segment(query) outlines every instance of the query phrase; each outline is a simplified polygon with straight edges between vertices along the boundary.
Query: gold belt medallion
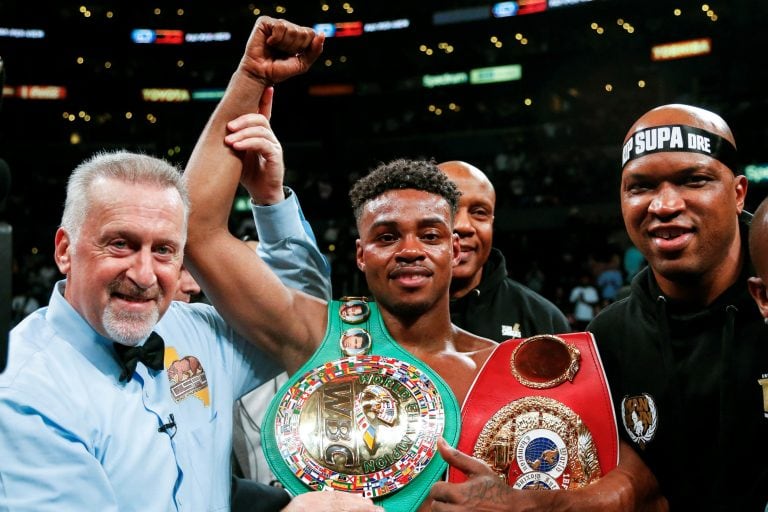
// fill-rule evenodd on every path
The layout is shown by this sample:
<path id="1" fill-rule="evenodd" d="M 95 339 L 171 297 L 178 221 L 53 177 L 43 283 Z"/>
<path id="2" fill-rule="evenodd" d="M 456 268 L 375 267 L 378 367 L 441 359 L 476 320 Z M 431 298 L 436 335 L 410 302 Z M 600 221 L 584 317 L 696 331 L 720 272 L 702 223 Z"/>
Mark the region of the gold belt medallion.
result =
<path id="1" fill-rule="evenodd" d="M 437 439 L 443 434 L 445 415 L 442 399 L 432 380 L 422 371 L 409 363 L 384 356 L 363 355 L 348 357 L 329 362 L 310 371 L 286 391 L 280 402 L 275 420 L 275 433 L 280 454 L 294 475 L 314 490 L 331 489 L 357 493 L 372 498 L 393 492 L 405 486 L 421 472 L 435 455 Z"/>
<path id="2" fill-rule="evenodd" d="M 577 414 L 557 400 L 540 396 L 530 396 L 513 401 L 499 410 L 488 422 L 479 435 L 473 455 L 488 463 L 510 486 L 521 489 L 576 489 L 598 479 L 601 473 L 596 448 L 590 433 Z"/>

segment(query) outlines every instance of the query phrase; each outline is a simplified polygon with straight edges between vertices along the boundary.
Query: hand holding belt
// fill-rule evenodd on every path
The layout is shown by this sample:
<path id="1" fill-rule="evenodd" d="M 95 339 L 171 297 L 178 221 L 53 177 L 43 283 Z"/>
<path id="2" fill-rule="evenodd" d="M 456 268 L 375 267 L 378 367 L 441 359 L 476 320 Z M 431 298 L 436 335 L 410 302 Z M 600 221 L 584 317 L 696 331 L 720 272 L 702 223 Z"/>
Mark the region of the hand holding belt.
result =
<path id="1" fill-rule="evenodd" d="M 542 335 L 520 340 L 509 340 L 500 344 L 485 364 L 473 385 L 462 407 L 462 428 L 458 449 L 485 461 L 511 486 L 522 489 L 576 489 L 598 479 L 618 464 L 618 433 L 610 393 L 592 334 L 584 332 L 559 335 Z M 450 467 L 448 479 L 453 482 L 465 482 L 466 476 Z"/>

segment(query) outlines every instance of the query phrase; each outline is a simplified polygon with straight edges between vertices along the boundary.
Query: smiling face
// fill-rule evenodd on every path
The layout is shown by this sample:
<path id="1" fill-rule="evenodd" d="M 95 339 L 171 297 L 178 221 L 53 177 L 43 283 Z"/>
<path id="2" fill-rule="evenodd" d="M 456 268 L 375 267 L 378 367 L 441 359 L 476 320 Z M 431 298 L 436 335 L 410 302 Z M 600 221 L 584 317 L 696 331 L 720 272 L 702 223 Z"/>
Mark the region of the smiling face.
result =
<path id="1" fill-rule="evenodd" d="M 458 240 L 452 232 L 450 206 L 444 198 L 438 195 L 414 189 L 400 189 L 388 191 L 365 203 L 358 221 L 359 238 L 356 243 L 358 267 L 364 272 L 369 288 L 381 307 L 399 316 L 414 317 L 423 314 L 440 301 L 447 301 L 452 269 L 458 262 L 460 254 Z"/>
<path id="2" fill-rule="evenodd" d="M 740 252 L 738 217 L 743 208 L 747 185 L 745 176 L 735 176 L 731 170 L 715 158 L 698 153 L 676 151 L 654 153 L 629 161 L 623 169 L 621 188 L 621 204 L 624 221 L 630 238 L 647 260 L 664 292 L 670 293 L 669 289 L 694 279 L 716 280 L 716 276 L 725 270 L 730 273 L 732 265 L 738 264 Z M 651 126 L 682 124 L 702 128 L 731 140 L 730 130 L 707 118 L 700 116 L 698 110 L 690 111 L 675 106 L 652 111 L 641 118 L 630 130 L 630 134 Z"/>
<path id="3" fill-rule="evenodd" d="M 178 287 L 184 247 L 184 207 L 180 196 L 174 188 L 161 188 L 157 186 L 125 183 L 117 180 L 100 178 L 93 183 L 89 191 L 91 205 L 77 240 L 73 240 L 63 227 L 58 230 L 56 236 L 56 260 L 61 272 L 68 277 L 64 297 L 100 335 L 127 345 L 134 345 L 148 336 L 161 316 L 165 313 Z"/>
<path id="4" fill-rule="evenodd" d="M 459 237 L 461 256 L 459 264 L 453 271 L 452 293 L 470 290 L 478 285 L 482 276 L 482 269 L 489 256 L 492 247 L 494 212 L 496 196 L 492 184 L 481 170 L 463 162 L 452 161 L 439 164 L 438 167 L 454 182 L 461 193 L 457 212 L 454 223 L 454 231 Z"/>

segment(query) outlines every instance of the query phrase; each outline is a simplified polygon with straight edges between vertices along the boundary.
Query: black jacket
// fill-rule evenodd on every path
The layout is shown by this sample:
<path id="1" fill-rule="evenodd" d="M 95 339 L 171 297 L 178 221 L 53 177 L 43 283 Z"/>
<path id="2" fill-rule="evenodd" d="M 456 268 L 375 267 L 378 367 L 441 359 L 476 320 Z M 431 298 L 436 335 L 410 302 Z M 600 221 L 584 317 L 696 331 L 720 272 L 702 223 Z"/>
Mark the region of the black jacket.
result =
<path id="1" fill-rule="evenodd" d="M 746 280 L 750 273 L 750 264 L 746 261 L 741 278 L 710 305 L 697 311 L 682 311 L 662 295 L 651 271 L 646 267 L 632 280 L 630 296 L 605 308 L 587 328 L 595 334 L 612 393 L 620 436 L 631 444 L 655 474 L 672 510 L 764 511 L 768 498 L 768 413 L 764 410 L 763 391 L 757 381 L 768 374 L 768 330 L 748 291 Z M 742 222 L 742 241 L 746 241 L 747 225 Z"/>
<path id="2" fill-rule="evenodd" d="M 451 319 L 454 324 L 474 334 L 499 342 L 512 338 L 526 338 L 536 334 L 554 334 L 571 332 L 571 328 L 565 315 L 551 302 L 532 290 L 508 277 L 504 255 L 497 249 L 493 248 L 483 268 L 482 279 L 478 286 L 462 298 L 450 302 Z"/>

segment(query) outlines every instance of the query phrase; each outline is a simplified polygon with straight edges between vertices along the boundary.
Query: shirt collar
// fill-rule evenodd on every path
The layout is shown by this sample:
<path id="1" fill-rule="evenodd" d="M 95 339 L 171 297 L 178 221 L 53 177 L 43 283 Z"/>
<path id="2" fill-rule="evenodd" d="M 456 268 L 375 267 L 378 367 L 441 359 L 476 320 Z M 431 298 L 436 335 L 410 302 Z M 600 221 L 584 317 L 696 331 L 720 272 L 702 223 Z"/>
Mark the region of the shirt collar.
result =
<path id="1" fill-rule="evenodd" d="M 47 314 L 47 319 L 59 337 L 65 340 L 79 352 L 104 374 L 112 375 L 117 382 L 120 372 L 120 367 L 116 359 L 115 353 L 112 345 L 112 341 L 102 336 L 96 331 L 89 324 L 67 301 L 63 295 L 67 280 L 60 280 L 54 287 L 49 304 Z"/>

